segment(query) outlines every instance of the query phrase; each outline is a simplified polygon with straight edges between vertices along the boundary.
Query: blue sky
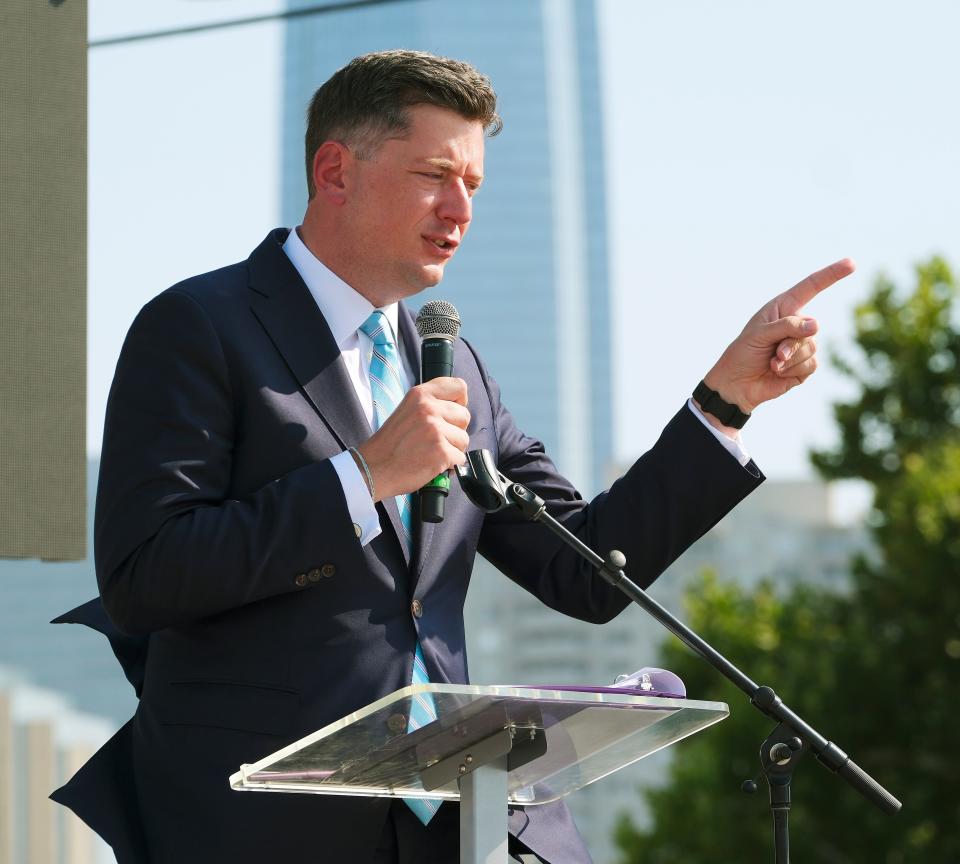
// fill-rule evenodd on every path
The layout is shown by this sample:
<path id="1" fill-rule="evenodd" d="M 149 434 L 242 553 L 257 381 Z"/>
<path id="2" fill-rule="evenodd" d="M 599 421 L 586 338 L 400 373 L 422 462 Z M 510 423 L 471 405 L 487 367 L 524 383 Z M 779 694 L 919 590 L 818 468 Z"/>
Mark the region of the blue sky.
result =
<path id="1" fill-rule="evenodd" d="M 960 268 L 960 117 L 956 105 L 955 33 L 960 32 L 960 4 L 922 0 L 911 3 L 811 0 L 801 5 L 739 0 L 664 3 L 599 0 L 606 116 L 608 194 L 615 318 L 616 453 L 625 462 L 639 454 L 757 307 L 811 271 L 847 254 L 857 259 L 860 272 L 816 299 L 807 310 L 821 319 L 821 345 L 849 348 L 852 310 L 881 270 L 906 282 L 913 263 L 939 251 Z M 190 275 L 242 258 L 278 219 L 279 114 L 282 26 L 266 23 L 217 32 L 91 49 L 90 100 L 88 451 L 98 453 L 106 394 L 124 333 L 140 306 L 164 287 Z M 834 440 L 829 403 L 850 390 L 834 372 L 823 368 L 803 387 L 759 410 L 745 430 L 745 444 L 771 478 L 809 477 L 805 451 Z M 154 0 L 149 4 L 90 0 L 90 40 L 190 23 L 268 13 L 282 4 L 257 0 Z"/>

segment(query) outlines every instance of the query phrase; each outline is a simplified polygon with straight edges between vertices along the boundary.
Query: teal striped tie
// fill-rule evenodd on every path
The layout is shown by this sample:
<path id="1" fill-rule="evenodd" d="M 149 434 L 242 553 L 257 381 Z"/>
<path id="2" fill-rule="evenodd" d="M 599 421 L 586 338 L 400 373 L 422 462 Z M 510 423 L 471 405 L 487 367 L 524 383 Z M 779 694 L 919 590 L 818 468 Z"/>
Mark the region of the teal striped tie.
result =
<path id="1" fill-rule="evenodd" d="M 372 340 L 373 346 L 369 367 L 369 378 L 374 410 L 374 427 L 379 429 L 404 397 L 404 389 L 399 356 L 391 328 L 383 312 L 375 310 L 359 329 Z M 411 732 L 436 720 L 437 714 L 431 694 L 418 694 L 411 701 L 407 732 Z M 412 553 L 412 495 L 398 495 L 396 499 L 408 552 Z M 436 799 L 403 799 L 425 826 L 437 811 L 441 801 Z M 419 639 L 416 644 L 411 684 L 416 685 L 430 683 Z"/>

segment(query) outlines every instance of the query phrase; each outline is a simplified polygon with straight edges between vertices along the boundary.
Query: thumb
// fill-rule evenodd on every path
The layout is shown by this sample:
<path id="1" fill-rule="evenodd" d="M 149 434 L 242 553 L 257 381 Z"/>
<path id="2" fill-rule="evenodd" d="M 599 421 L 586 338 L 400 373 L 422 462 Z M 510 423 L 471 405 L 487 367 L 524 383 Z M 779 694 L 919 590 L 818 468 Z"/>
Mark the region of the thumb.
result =
<path id="1" fill-rule="evenodd" d="M 771 344 L 777 343 L 784 339 L 792 338 L 801 339 L 814 335 L 818 329 L 818 324 L 814 318 L 806 316 L 786 316 L 775 321 L 762 325 L 760 332 L 761 339 L 766 343 Z"/>

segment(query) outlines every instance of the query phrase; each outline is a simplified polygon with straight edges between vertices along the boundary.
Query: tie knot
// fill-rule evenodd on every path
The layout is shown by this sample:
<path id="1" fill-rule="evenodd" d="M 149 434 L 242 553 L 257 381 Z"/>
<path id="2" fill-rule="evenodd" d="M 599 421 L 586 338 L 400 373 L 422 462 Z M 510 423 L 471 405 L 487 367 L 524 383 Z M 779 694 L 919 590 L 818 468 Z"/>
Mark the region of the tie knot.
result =
<path id="1" fill-rule="evenodd" d="M 372 340 L 375 346 L 390 345 L 394 345 L 394 339 L 392 331 L 384 313 L 380 310 L 374 310 L 359 329 Z"/>

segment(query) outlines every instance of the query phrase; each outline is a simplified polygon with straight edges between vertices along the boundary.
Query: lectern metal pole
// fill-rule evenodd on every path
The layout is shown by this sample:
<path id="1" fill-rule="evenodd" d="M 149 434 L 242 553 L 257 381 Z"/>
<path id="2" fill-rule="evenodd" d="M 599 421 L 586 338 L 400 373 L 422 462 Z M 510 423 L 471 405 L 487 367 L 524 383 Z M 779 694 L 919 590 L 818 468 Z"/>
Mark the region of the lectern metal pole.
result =
<path id="1" fill-rule="evenodd" d="M 503 755 L 481 766 L 460 778 L 460 864 L 508 864 L 507 806 L 507 756 Z"/>

